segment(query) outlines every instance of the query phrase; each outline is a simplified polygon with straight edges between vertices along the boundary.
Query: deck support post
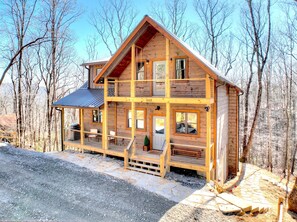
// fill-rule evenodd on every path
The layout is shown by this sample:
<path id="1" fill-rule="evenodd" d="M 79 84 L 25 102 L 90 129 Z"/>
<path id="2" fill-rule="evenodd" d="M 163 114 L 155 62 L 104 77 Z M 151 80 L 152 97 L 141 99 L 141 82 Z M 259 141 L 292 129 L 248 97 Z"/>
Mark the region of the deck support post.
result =
<path id="1" fill-rule="evenodd" d="M 206 151 L 205 155 L 206 179 L 208 183 L 211 179 L 211 168 L 210 170 L 211 162 L 211 128 L 212 130 L 211 123 L 211 115 L 212 111 L 210 106 L 209 105 L 207 109 L 206 107 Z M 210 99 L 211 97 L 211 86 L 210 77 L 207 73 L 206 76 L 206 99 Z"/>
<path id="2" fill-rule="evenodd" d="M 131 49 L 131 79 L 130 96 L 131 98 L 135 98 L 135 87 L 136 69 L 136 62 L 135 53 L 135 44 L 132 44 Z M 133 100 L 131 103 L 131 113 L 132 117 L 131 122 L 132 122 L 131 131 L 131 138 L 133 139 L 135 135 L 136 120 L 136 116 L 135 103 Z M 132 148 L 132 155 L 135 155 L 136 150 L 135 143 L 133 143 Z"/>
<path id="3" fill-rule="evenodd" d="M 169 172 L 170 172 L 170 166 L 167 166 L 171 158 L 171 149 L 170 140 L 171 130 L 170 132 L 171 126 L 171 111 L 171 107 L 170 103 L 166 103 L 166 132 L 166 142 L 168 147 L 167 148 L 167 159 L 165 159 L 165 163 L 166 171 Z"/>
<path id="4" fill-rule="evenodd" d="M 106 151 L 108 148 L 108 103 L 107 99 L 108 93 L 108 79 L 109 78 L 105 77 L 104 82 L 104 103 L 103 120 L 103 134 L 102 143 L 103 149 L 104 151 L 103 156 L 106 157 Z"/>
<path id="5" fill-rule="evenodd" d="M 64 151 L 65 149 L 64 143 L 65 137 L 65 131 L 64 126 L 65 128 L 64 123 L 65 123 L 64 118 L 64 113 L 65 115 L 64 110 L 65 112 L 64 108 L 61 108 L 61 132 L 62 130 L 61 135 L 62 135 L 61 138 L 61 151 Z"/>
<path id="6" fill-rule="evenodd" d="M 131 123 L 132 121 L 131 125 L 132 123 L 131 130 L 131 138 L 133 139 L 135 135 L 136 117 L 135 119 L 136 116 L 135 103 L 136 102 L 132 102 L 131 105 L 131 116 L 132 114 Z M 134 156 L 136 151 L 135 142 L 134 142 L 132 146 L 132 155 Z"/>
<path id="7" fill-rule="evenodd" d="M 170 84 L 170 40 L 166 38 L 166 67 L 165 74 L 166 72 L 165 79 L 165 96 L 166 98 L 170 98 L 171 97 L 170 93 L 171 95 Z"/>
<path id="8" fill-rule="evenodd" d="M 80 109 L 80 124 L 81 122 L 80 129 L 80 133 L 81 145 L 84 145 L 84 109 Z M 84 151 L 84 150 L 82 147 L 81 150 L 82 154 Z"/>

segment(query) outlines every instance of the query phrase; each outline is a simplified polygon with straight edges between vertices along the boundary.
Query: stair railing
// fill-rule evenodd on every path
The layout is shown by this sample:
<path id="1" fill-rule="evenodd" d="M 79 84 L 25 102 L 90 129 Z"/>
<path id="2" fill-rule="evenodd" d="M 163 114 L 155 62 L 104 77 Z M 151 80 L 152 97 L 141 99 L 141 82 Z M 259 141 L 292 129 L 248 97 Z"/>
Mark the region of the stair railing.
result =
<path id="1" fill-rule="evenodd" d="M 127 169 L 128 167 L 129 157 L 131 156 L 132 150 L 131 148 L 134 142 L 136 137 L 134 135 L 134 138 L 132 138 L 127 146 L 124 150 L 124 168 Z"/>
<path id="2" fill-rule="evenodd" d="M 167 160 L 168 150 L 168 145 L 164 139 L 164 141 L 162 149 L 163 151 L 161 155 L 160 156 L 160 175 L 161 177 L 165 177 L 166 171 L 166 167 L 165 169 L 166 164 L 165 161 Z"/>

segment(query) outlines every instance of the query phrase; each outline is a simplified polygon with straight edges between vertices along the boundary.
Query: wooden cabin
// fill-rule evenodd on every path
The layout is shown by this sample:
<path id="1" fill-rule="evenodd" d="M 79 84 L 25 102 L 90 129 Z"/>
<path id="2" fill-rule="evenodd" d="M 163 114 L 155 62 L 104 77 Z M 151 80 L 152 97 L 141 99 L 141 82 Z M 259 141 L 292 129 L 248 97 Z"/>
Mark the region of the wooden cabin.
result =
<path id="1" fill-rule="evenodd" d="M 207 180 L 215 179 L 224 182 L 229 174 L 235 174 L 238 170 L 238 118 L 239 108 L 238 97 L 242 90 L 221 76 L 218 70 L 214 67 L 204 58 L 150 17 L 146 15 L 112 57 L 108 59 L 90 62 L 82 64 L 89 70 L 89 80 L 84 87 L 54 103 L 53 106 L 62 108 L 62 113 L 65 108 L 76 108 L 80 110 L 80 129 L 68 129 L 67 133 L 71 132 L 72 139 L 63 134 L 65 146 L 94 151 L 107 155 L 123 157 L 125 168 L 164 177 L 171 167 L 195 170 L 200 174 L 205 175 Z M 145 137 L 149 138 L 149 146 L 144 146 Z M 73 133 L 78 134 L 74 140 Z"/>

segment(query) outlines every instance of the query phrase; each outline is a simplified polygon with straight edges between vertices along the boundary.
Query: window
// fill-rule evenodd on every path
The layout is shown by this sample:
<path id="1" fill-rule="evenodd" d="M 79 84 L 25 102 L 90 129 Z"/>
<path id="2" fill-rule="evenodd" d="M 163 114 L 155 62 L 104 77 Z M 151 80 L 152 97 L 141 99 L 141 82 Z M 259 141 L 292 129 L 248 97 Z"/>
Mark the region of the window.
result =
<path id="1" fill-rule="evenodd" d="M 142 131 L 145 127 L 145 110 L 135 110 L 136 112 L 136 129 L 142 129 Z M 132 111 L 130 110 L 128 110 L 128 116 L 127 127 L 130 128 L 132 127 Z"/>
<path id="2" fill-rule="evenodd" d="M 97 68 L 96 71 L 96 76 L 98 76 L 102 69 L 103 68 Z"/>
<path id="3" fill-rule="evenodd" d="M 177 59 L 176 58 L 175 63 L 176 79 L 185 79 L 186 77 L 186 59 Z"/>
<path id="4" fill-rule="evenodd" d="M 101 110 L 97 111 L 99 110 L 93 110 L 92 113 L 92 118 L 93 122 L 97 122 L 102 123 L 103 119 L 102 116 L 103 118 L 102 111 Z"/>
<path id="5" fill-rule="evenodd" d="M 144 80 L 145 68 L 145 63 L 143 62 L 139 62 L 137 63 L 136 72 L 136 79 L 139 80 Z"/>
<path id="6" fill-rule="evenodd" d="M 181 134 L 187 134 L 194 135 L 198 135 L 198 113 L 196 112 L 182 112 L 178 111 L 174 114 L 176 114 L 176 133 Z"/>

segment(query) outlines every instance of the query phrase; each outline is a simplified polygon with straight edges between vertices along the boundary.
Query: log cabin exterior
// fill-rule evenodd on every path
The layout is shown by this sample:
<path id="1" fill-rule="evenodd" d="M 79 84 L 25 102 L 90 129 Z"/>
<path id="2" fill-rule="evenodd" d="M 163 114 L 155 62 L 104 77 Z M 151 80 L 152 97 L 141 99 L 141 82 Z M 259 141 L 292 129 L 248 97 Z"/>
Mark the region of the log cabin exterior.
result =
<path id="1" fill-rule="evenodd" d="M 60 107 L 62 111 L 62 124 L 64 120 L 64 108 L 78 108 L 80 113 L 80 130 L 74 130 L 81 136 L 76 140 L 69 140 L 63 132 L 64 145 L 97 152 L 107 155 L 123 157 L 125 168 L 164 177 L 171 167 L 175 167 L 194 170 L 206 176 L 207 181 L 214 179 L 224 182 L 229 174 L 235 174 L 238 170 L 238 117 L 239 109 L 238 96 L 242 92 L 240 88 L 223 78 L 218 71 L 201 56 L 155 21 L 147 15 L 143 19 L 111 58 L 82 64 L 89 70 L 88 84 L 70 95 L 54 103 L 53 106 Z M 143 149 L 144 139 L 147 135 L 150 141 L 148 151 Z M 83 101 L 77 101 L 81 96 Z M 94 132 L 90 129 L 98 129 Z"/>

